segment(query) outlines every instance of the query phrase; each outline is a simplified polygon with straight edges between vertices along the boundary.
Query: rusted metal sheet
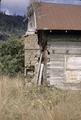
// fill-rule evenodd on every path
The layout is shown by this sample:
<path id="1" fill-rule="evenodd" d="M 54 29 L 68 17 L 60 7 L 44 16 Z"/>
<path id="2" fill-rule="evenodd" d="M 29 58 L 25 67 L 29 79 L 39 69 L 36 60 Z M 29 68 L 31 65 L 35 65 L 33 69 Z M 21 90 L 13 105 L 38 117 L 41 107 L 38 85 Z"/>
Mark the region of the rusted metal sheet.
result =
<path id="1" fill-rule="evenodd" d="M 67 4 L 69 5 L 65 4 L 57 4 L 53 3 L 55 4 L 51 3 L 42 3 L 38 8 L 36 12 L 37 24 L 37 29 L 40 30 L 42 29 L 47 30 L 47 29 L 52 30 L 50 29 L 55 30 L 81 30 L 81 11 L 80 13 L 81 9 L 81 5 L 73 5 Z"/>

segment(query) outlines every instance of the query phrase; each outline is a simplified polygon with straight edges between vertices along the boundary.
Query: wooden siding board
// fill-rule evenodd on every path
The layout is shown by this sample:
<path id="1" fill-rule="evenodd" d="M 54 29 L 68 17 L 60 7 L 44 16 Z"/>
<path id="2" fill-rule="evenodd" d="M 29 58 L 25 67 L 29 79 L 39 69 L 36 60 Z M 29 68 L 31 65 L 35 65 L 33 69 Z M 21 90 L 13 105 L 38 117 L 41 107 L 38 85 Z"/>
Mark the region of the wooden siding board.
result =
<path id="1" fill-rule="evenodd" d="M 66 65 L 66 56 L 75 56 L 76 58 L 76 55 L 80 56 L 81 54 L 81 42 L 71 42 L 62 41 L 61 37 L 60 39 L 61 41 L 60 43 L 57 39 L 57 42 L 54 42 L 55 39 L 52 40 L 52 41 L 49 39 L 48 38 L 47 48 L 50 54 L 49 56 L 48 54 L 48 59 L 49 59 L 47 63 L 47 81 L 49 81 L 50 85 L 54 85 L 58 86 L 63 87 L 66 82 L 67 82 L 67 77 L 66 79 L 67 75 L 66 77 L 67 72 Z M 77 39 L 75 40 L 77 41 Z"/>

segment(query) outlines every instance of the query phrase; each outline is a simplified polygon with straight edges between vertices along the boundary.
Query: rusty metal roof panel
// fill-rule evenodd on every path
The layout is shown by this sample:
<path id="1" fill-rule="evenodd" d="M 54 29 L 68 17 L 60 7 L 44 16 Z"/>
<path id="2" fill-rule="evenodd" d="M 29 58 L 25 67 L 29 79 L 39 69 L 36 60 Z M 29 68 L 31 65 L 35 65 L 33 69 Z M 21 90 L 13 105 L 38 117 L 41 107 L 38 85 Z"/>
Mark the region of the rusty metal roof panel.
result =
<path id="1" fill-rule="evenodd" d="M 64 4 L 48 3 L 41 3 L 41 4 L 37 9 L 36 15 L 37 25 L 37 29 L 39 30 L 43 30 L 41 29 L 46 30 L 50 30 L 48 29 L 57 30 L 81 30 L 81 5 L 78 5 Z"/>

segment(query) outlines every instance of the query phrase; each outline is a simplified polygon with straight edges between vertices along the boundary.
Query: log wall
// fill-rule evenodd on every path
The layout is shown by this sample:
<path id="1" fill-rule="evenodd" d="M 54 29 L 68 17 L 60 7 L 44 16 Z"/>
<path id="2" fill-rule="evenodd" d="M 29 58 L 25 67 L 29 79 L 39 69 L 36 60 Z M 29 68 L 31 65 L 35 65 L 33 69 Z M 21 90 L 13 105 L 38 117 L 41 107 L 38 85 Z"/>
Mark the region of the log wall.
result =
<path id="1" fill-rule="evenodd" d="M 47 40 L 48 41 L 47 44 L 47 50 L 49 51 L 48 60 L 46 67 L 48 69 L 46 70 L 47 76 L 47 80 L 49 84 L 49 85 L 53 85 L 59 87 L 64 87 L 67 83 L 71 85 L 72 84 L 81 82 L 81 69 L 78 67 L 81 65 L 79 61 L 81 61 L 81 37 L 77 38 L 79 37 L 63 37 L 62 35 L 62 38 L 58 36 L 57 37 L 53 36 L 55 37 L 48 37 Z M 70 67 L 70 69 L 67 68 L 68 64 Z M 75 60 L 76 58 L 76 66 L 75 63 L 74 58 Z M 75 70 L 74 68 L 75 66 Z M 76 69 L 77 68 L 79 69 Z"/>

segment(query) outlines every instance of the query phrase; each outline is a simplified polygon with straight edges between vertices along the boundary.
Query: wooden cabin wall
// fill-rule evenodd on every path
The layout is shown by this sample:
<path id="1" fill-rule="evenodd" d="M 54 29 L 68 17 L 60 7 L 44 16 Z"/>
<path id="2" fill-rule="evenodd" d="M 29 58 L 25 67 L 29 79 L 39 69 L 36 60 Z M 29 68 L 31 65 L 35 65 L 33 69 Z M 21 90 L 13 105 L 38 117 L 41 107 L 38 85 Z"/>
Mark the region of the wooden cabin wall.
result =
<path id="1" fill-rule="evenodd" d="M 47 70 L 45 70 L 47 82 L 51 85 L 54 85 L 59 87 L 59 86 L 63 87 L 64 85 L 65 84 L 71 82 L 69 83 L 73 82 L 71 83 L 76 83 L 81 81 L 81 74 L 80 76 L 81 70 L 78 65 L 79 59 L 81 60 L 81 36 L 80 32 L 75 32 L 65 33 L 68 31 L 66 31 L 62 33 L 55 33 L 57 34 L 53 33 L 49 34 L 47 30 L 47 33 L 45 33 L 43 38 L 47 41 L 46 46 L 44 50 L 44 58 L 48 60 L 45 60 L 46 64 L 45 62 L 45 69 Z M 75 60 L 73 63 L 69 63 L 67 62 L 72 61 L 69 59 L 75 59 Z M 73 64 L 74 65 L 73 67 L 75 67 L 75 69 L 73 68 L 72 67 L 72 65 L 70 65 L 70 67 L 71 68 L 66 67 L 69 66 L 68 64 Z M 74 66 L 75 63 L 74 63 L 75 61 L 76 62 L 76 66 L 75 64 Z M 51 32 L 50 30 L 49 32 Z M 47 50 L 47 54 L 46 52 Z M 77 68 L 78 66 L 78 70 Z"/>
<path id="2" fill-rule="evenodd" d="M 64 87 L 65 84 L 70 83 L 74 83 L 81 82 L 81 64 L 78 65 L 79 60 L 81 60 L 81 33 L 79 32 L 72 32 L 68 34 L 67 31 L 61 33 L 57 32 L 52 33 L 52 31 L 39 31 L 38 30 L 37 34 L 33 34 L 26 37 L 25 40 L 25 75 L 27 75 L 27 71 L 31 69 L 31 70 L 33 69 L 34 80 L 37 80 L 35 79 L 37 76 L 38 64 L 40 56 L 40 53 L 42 53 L 42 58 L 43 56 L 41 63 L 44 63 L 43 80 L 47 82 L 49 85 L 53 85 L 59 87 Z M 75 60 L 73 63 L 72 60 L 76 59 Z M 74 65 L 74 62 L 76 62 L 76 65 Z M 71 64 L 73 64 L 73 69 Z M 72 63 L 69 63 L 70 60 Z M 68 67 L 69 65 L 70 64 L 70 67 Z M 36 81 L 35 81 L 36 83 L 38 82 Z M 51 34 L 49 33 L 51 32 Z"/>

